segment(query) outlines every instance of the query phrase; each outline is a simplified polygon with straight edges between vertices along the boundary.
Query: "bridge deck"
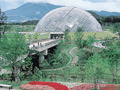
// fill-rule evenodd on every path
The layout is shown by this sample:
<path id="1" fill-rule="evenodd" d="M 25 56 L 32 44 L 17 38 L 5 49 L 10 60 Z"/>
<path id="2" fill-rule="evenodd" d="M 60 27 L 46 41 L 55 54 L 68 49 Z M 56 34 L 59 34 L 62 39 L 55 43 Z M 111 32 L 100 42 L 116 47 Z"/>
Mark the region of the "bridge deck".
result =
<path id="1" fill-rule="evenodd" d="M 29 45 L 29 49 L 35 50 L 39 52 L 41 52 L 55 46 L 58 45 L 58 44 L 60 40 L 56 39 L 58 40 L 52 39 L 50 40 L 49 40 L 41 42 L 34 43 Z"/>
<path id="2" fill-rule="evenodd" d="M 59 42 L 55 43 L 42 47 L 39 47 L 34 50 L 41 52 L 48 49 L 57 45 L 58 45 Z"/>

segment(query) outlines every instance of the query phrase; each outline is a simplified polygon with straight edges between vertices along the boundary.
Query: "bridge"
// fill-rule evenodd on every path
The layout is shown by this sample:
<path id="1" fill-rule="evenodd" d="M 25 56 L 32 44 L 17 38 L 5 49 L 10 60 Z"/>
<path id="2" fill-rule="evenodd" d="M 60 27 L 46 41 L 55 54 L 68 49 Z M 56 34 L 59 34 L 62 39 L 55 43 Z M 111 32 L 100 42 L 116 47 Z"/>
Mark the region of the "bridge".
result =
<path id="1" fill-rule="evenodd" d="M 48 55 L 48 49 L 52 48 L 53 47 L 58 45 L 60 41 L 60 39 L 49 39 L 49 40 L 38 42 L 32 43 L 29 45 L 29 49 L 32 50 L 37 51 L 31 54 L 33 55 L 36 54 L 38 51 L 39 55 L 39 61 L 38 59 L 39 63 L 39 68 L 41 65 L 41 64 L 44 60 L 44 56 L 47 55 Z"/>
<path id="2" fill-rule="evenodd" d="M 44 55 L 47 55 L 48 53 L 48 49 L 52 48 L 53 47 L 58 45 L 60 41 L 60 39 L 50 39 L 45 41 L 32 43 L 29 45 L 29 49 L 32 50 L 34 50 L 38 52 L 39 54 L 40 52 L 39 57 L 39 61 L 38 59 L 39 67 L 41 67 L 41 65 L 44 60 Z M 27 54 L 19 57 L 18 57 L 16 61 L 22 60 L 24 63 L 24 59 L 29 55 Z M 2 69 L 2 72 L 1 70 L 0 74 L 8 73 L 8 71 L 4 69 Z M 5 65 L 7 66 L 9 64 L 13 63 L 12 62 L 7 64 Z M 2 59 L 2 56 L 0 56 L 0 59 Z M 37 53 L 32 53 L 33 55 Z M 2 64 L 1 62 L 0 64 Z"/>
<path id="3" fill-rule="evenodd" d="M 30 50 L 32 50 L 36 51 L 31 54 L 33 55 L 37 53 L 39 53 L 39 66 L 41 66 L 41 64 L 44 60 L 44 56 L 47 55 L 48 55 L 48 49 L 52 48 L 53 47 L 58 45 L 61 39 L 62 36 L 63 38 L 63 33 L 60 33 L 60 36 L 58 32 L 57 34 L 55 33 L 51 33 L 48 40 L 33 42 L 35 43 L 29 43 L 29 46 L 28 46 Z M 24 59 L 29 55 L 27 54 L 25 55 L 21 55 L 23 56 L 18 57 L 16 61 L 22 60 L 24 63 Z M 0 56 L 0 59 L 2 59 L 2 56 Z"/>

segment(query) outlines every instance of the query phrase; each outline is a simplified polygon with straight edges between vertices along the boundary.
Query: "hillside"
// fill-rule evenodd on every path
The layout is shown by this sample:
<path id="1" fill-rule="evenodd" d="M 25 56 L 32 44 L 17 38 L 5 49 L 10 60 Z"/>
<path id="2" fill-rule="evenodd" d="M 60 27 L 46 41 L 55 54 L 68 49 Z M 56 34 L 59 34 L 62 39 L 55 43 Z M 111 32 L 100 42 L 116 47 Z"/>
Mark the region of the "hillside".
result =
<path id="1" fill-rule="evenodd" d="M 50 4 L 48 3 L 27 3 L 15 9 L 10 9 L 12 10 L 5 11 L 6 16 L 8 16 L 8 22 L 23 22 L 29 20 L 39 20 L 46 14 L 50 11 L 57 8 L 62 7 L 62 6 Z M 92 12 L 96 13 L 97 15 L 108 16 L 120 16 L 120 13 L 116 12 L 101 11 L 95 11 L 91 10 L 88 12 Z M 96 16 L 94 13 L 93 17 L 94 15 Z"/>
<path id="2" fill-rule="evenodd" d="M 50 3 L 27 3 L 15 9 L 9 10 L 5 12 L 6 16 L 8 16 L 8 22 L 21 22 L 29 20 L 33 20 L 34 18 L 34 20 L 38 19 L 38 20 L 42 18 L 45 14 L 54 9 L 61 7 L 61 6 L 49 4 Z"/>
<path id="3" fill-rule="evenodd" d="M 118 12 L 114 12 L 102 11 L 92 11 L 99 15 L 104 16 L 120 16 L 120 13 Z"/>

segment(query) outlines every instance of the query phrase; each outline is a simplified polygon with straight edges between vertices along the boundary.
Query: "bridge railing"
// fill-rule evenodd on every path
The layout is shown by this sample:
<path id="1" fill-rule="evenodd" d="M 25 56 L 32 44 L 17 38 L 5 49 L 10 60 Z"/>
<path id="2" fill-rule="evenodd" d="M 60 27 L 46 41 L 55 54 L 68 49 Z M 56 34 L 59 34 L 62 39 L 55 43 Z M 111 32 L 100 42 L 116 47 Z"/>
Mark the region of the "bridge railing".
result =
<path id="1" fill-rule="evenodd" d="M 33 49 L 35 49 L 47 46 L 52 44 L 56 44 L 59 43 L 60 40 L 55 40 L 50 42 L 44 43 L 39 42 L 35 43 L 37 44 L 37 46 L 33 45 L 33 47 L 29 49 L 35 50 Z"/>

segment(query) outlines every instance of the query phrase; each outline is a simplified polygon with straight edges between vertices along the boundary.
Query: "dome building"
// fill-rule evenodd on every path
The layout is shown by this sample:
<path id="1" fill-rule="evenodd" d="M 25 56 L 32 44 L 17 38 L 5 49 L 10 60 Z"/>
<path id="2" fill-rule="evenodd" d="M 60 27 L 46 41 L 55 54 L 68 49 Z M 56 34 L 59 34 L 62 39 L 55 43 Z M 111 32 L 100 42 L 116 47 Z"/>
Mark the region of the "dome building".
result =
<path id="1" fill-rule="evenodd" d="M 102 31 L 102 27 L 101 26 L 95 18 L 89 13 L 85 11 L 75 7 L 62 7 L 51 11 L 47 14 L 40 20 L 35 28 L 35 32 L 63 32 L 67 29 L 68 29 L 72 32 L 75 32 L 79 26 L 80 27 L 85 31 L 83 32 L 100 32 Z"/>

